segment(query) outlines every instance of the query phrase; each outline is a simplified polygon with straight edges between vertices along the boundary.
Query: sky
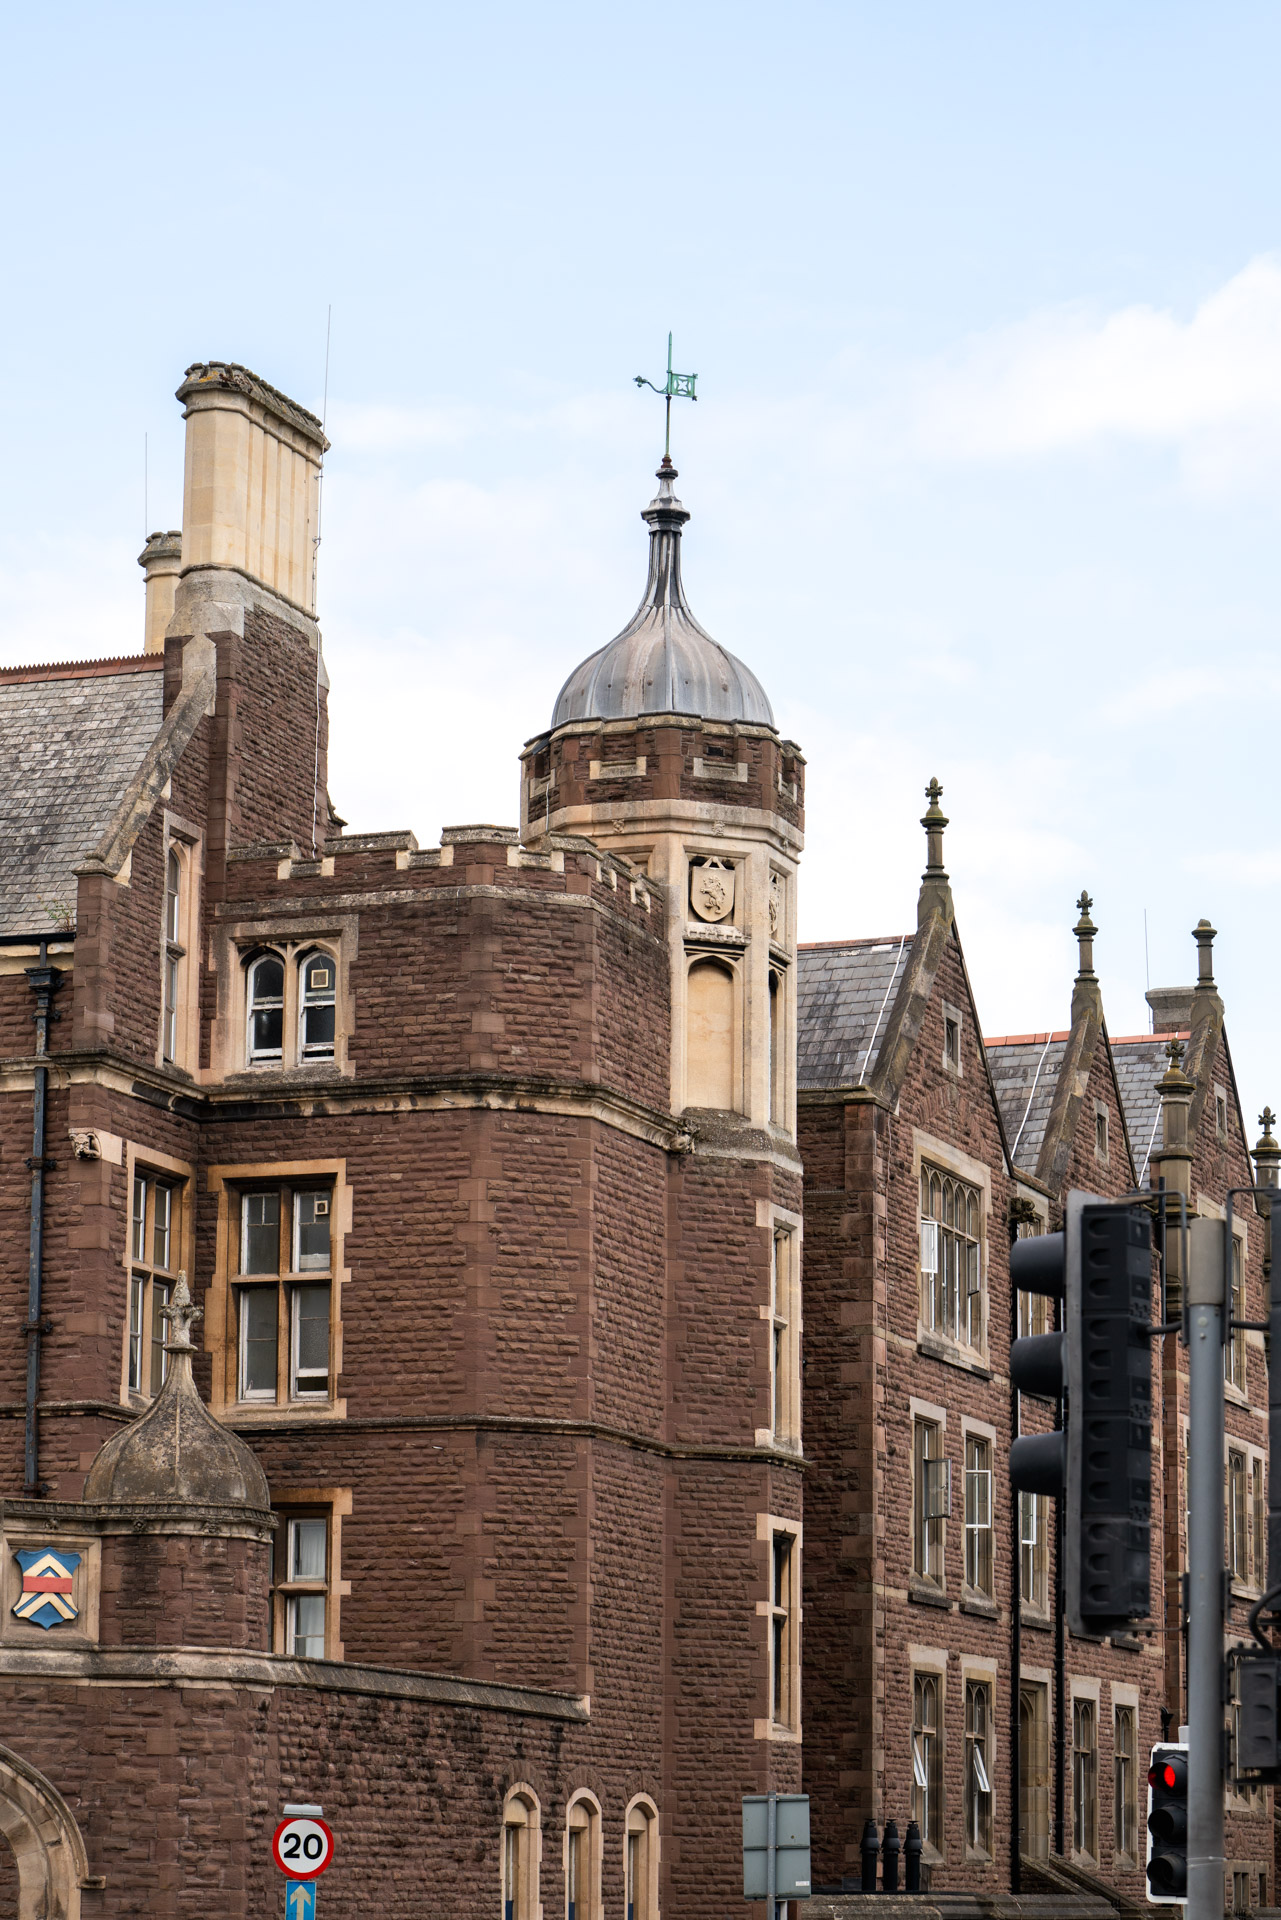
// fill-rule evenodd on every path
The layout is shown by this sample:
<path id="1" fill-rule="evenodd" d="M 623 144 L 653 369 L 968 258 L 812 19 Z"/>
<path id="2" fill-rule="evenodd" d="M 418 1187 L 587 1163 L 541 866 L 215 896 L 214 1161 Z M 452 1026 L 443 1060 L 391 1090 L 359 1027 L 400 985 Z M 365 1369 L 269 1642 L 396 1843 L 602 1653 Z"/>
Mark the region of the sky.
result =
<path id="1" fill-rule="evenodd" d="M 0 327 L 0 664 L 137 651 L 142 639 L 141 541 L 181 519 L 182 419 L 173 389 L 196 359 L 238 360 L 325 417 L 329 436 L 318 588 L 331 691 L 331 793 L 353 830 L 411 827 L 426 846 L 447 823 L 517 820 L 517 751 L 547 720 L 563 677 L 624 625 L 640 596 L 663 408 L 632 376 L 662 377 L 669 328 L 699 397 L 674 409 L 687 590 L 699 622 L 754 669 L 809 763 L 801 938 L 895 934 L 914 925 L 926 781 L 940 778 L 959 928 L 986 1034 L 1061 1029 L 1069 1017 L 1077 894 L 1089 889 L 1110 1031 L 1146 1030 L 1145 988 L 1195 977 L 1194 922 L 1210 917 L 1247 1129 L 1281 1087 L 1271 966 L 1281 932 L 1281 855 L 1273 822 L 1281 481 L 1281 10 L 1270 4 L 863 4 L 473 5 L 66 5 L 54 15 L 0 0 L 3 306 Z"/>

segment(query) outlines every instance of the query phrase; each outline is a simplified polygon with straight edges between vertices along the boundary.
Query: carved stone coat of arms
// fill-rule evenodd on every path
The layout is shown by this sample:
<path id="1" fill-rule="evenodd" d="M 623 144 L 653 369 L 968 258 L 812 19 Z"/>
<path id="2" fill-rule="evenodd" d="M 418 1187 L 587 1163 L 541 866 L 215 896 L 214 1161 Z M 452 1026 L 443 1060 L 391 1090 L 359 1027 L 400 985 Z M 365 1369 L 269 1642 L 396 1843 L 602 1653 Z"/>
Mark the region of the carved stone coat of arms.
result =
<path id="1" fill-rule="evenodd" d="M 691 904 L 695 913 L 704 921 L 715 922 L 723 920 L 733 911 L 735 899 L 735 872 L 733 866 L 712 860 L 691 868 Z"/>

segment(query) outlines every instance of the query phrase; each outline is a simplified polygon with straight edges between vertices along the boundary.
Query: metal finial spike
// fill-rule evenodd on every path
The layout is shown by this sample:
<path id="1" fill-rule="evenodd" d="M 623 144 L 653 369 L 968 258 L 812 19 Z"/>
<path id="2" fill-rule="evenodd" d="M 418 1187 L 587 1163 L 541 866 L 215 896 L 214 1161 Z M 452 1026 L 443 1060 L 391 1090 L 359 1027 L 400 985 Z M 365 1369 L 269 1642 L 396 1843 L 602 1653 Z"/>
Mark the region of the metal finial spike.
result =
<path id="1" fill-rule="evenodd" d="M 674 372 L 672 364 L 673 336 L 669 331 L 667 369 L 665 381 L 661 387 L 641 375 L 634 376 L 634 383 L 639 387 L 648 386 L 665 400 L 666 424 L 664 461 L 670 461 L 671 400 L 675 397 L 687 397 L 696 402 L 696 374 L 682 374 Z"/>

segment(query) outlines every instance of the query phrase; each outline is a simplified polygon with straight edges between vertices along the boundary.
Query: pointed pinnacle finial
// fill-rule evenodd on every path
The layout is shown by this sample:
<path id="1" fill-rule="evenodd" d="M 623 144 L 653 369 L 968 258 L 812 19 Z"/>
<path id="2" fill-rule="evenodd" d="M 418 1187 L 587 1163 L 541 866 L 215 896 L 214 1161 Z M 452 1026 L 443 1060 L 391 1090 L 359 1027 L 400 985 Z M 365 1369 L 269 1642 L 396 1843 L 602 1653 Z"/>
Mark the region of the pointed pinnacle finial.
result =
<path id="1" fill-rule="evenodd" d="M 165 1350 L 172 1353 L 193 1353 L 196 1349 L 191 1337 L 192 1323 L 203 1316 L 203 1309 L 193 1303 L 185 1271 L 181 1271 L 168 1304 L 160 1308 L 161 1317 L 170 1323 L 170 1337 L 164 1342 Z"/>
<path id="2" fill-rule="evenodd" d="M 1197 989 L 1215 991 L 1212 950 L 1216 932 L 1208 919 L 1201 918 L 1193 930 L 1193 935 L 1198 947 L 1198 972 Z"/>
<path id="3" fill-rule="evenodd" d="M 1074 930 L 1079 946 L 1079 961 L 1078 980 L 1095 978 L 1093 962 L 1093 941 L 1098 931 L 1089 914 L 1093 903 L 1087 891 L 1082 890 L 1077 902 L 1080 916 Z"/>
<path id="4" fill-rule="evenodd" d="M 1276 1116 L 1270 1106 L 1266 1105 L 1259 1117 L 1259 1123 L 1263 1130 L 1264 1136 L 1270 1136 L 1276 1121 Z"/>
<path id="5" fill-rule="evenodd" d="M 1171 1063 L 1171 1070 L 1179 1070 L 1181 1061 L 1185 1050 L 1183 1043 L 1176 1037 L 1171 1038 L 1167 1043 L 1164 1050 Z"/>
<path id="6" fill-rule="evenodd" d="M 943 790 L 936 777 L 932 777 L 925 790 L 928 805 L 926 814 L 921 818 L 920 824 L 925 828 L 927 837 L 927 869 L 922 879 L 938 878 L 944 880 L 948 877 L 943 866 L 943 851 L 942 844 L 943 832 L 949 823 L 939 804 Z"/>
<path id="7" fill-rule="evenodd" d="M 1266 1106 L 1258 1119 L 1263 1132 L 1254 1149 L 1257 1182 L 1260 1186 L 1276 1187 L 1281 1173 L 1281 1146 L 1273 1132 L 1276 1116 L 1270 1106 Z M 1271 1202 L 1266 1202 L 1265 1211 L 1270 1209 Z"/>

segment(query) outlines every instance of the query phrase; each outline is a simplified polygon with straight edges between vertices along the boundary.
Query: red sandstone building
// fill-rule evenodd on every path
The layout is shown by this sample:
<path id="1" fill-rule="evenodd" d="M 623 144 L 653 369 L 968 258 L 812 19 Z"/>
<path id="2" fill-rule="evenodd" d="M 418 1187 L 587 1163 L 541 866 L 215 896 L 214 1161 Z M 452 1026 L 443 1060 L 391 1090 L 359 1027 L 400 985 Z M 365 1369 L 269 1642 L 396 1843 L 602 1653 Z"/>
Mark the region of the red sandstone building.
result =
<path id="1" fill-rule="evenodd" d="M 339 1837 L 326 1914 L 446 1912 L 518 1920 L 716 1920 L 740 1913 L 739 1797 L 773 1787 L 813 1796 L 816 1883 L 856 1874 L 863 1821 L 918 1818 L 933 1887 L 989 1893 L 1009 1884 L 1011 1714 L 1024 1718 L 1017 1827 L 1029 1874 L 1135 1890 L 1137 1784 L 1161 1703 L 1181 1712 L 1177 1596 L 1186 1382 L 1175 1351 L 1158 1358 L 1164 1471 L 1151 1632 L 1107 1645 L 1062 1640 L 1049 1513 L 1008 1498 L 1008 1441 L 1050 1414 L 1010 1395 L 1010 1235 L 1055 1225 L 1069 1186 L 1118 1195 L 1159 1176 L 1203 1208 L 1250 1174 L 1218 998 L 1208 974 L 1156 1023 L 1187 1038 L 1182 1066 L 1154 1038 L 1108 1043 L 1086 915 L 1069 1031 L 984 1044 L 957 934 L 935 790 L 916 934 L 796 948 L 805 766 L 751 673 L 700 629 L 683 596 L 675 470 L 660 468 L 643 601 L 622 634 L 575 669 L 521 760 L 520 828 L 453 827 L 426 850 L 409 833 L 345 834 L 326 792 L 327 676 L 314 612 L 314 525 L 323 436 L 314 418 L 237 366 L 190 368 L 183 529 L 148 541 L 146 651 L 134 658 L 0 672 L 0 1833 L 0 1915 L 270 1914 L 282 1896 L 267 1844 L 282 1804 L 319 1801 Z M 1258 1588 L 1263 1356 L 1251 1337 L 1228 1358 L 1233 1573 L 1245 1598 Z M 1272 1890 L 1269 1810 L 1242 1803 L 1232 1821 L 1233 1893 L 1256 1905 Z M 1243 1298 L 1261 1305 L 1263 1222 L 1241 1232 Z"/>

